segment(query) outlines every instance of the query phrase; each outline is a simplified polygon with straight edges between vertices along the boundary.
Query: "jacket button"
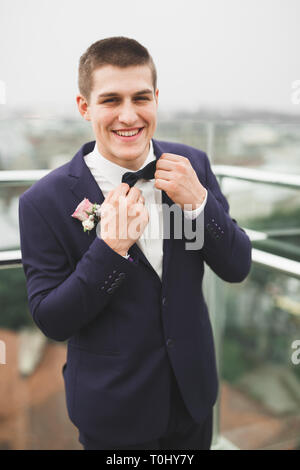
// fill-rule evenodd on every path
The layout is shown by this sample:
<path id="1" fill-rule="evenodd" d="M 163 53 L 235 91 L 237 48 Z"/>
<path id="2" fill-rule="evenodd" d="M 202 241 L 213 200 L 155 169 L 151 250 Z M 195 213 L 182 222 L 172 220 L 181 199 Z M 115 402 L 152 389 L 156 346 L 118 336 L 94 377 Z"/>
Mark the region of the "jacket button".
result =
<path id="1" fill-rule="evenodd" d="M 173 340 L 169 338 L 167 341 L 167 345 L 168 347 L 172 347 L 174 344 Z"/>
<path id="2" fill-rule="evenodd" d="M 112 289 L 113 288 L 114 288 L 118 286 L 118 283 L 114 282 L 111 284 Z"/>
<path id="3" fill-rule="evenodd" d="M 122 272 L 120 274 L 119 272 L 118 279 L 124 279 L 126 276 L 126 274 Z"/>
<path id="4" fill-rule="evenodd" d="M 115 290 L 113 288 L 109 288 L 107 291 L 108 294 L 110 294 Z"/>
<path id="5" fill-rule="evenodd" d="M 164 296 L 162 299 L 162 305 L 165 306 L 167 302 L 166 298 Z"/>

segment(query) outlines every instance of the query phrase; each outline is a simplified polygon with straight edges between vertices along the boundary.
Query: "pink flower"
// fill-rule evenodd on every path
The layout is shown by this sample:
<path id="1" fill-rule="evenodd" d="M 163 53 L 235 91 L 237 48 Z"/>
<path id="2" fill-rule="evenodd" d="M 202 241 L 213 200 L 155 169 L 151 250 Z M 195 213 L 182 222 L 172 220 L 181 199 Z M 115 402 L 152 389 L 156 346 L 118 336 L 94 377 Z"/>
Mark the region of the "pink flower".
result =
<path id="1" fill-rule="evenodd" d="M 72 215 L 72 217 L 76 218 L 81 221 L 83 222 L 85 220 L 89 217 L 89 214 L 87 213 L 91 213 L 93 208 L 93 204 L 86 198 L 85 197 L 77 207 L 75 211 Z"/>

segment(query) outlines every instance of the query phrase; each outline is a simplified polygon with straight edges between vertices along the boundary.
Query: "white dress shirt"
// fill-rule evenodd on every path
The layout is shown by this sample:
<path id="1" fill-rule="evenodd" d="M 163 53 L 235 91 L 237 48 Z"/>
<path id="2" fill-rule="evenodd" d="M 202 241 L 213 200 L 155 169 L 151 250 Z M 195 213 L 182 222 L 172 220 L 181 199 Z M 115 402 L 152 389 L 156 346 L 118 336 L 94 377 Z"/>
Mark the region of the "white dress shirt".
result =
<path id="1" fill-rule="evenodd" d="M 136 242 L 139 247 L 144 253 L 146 257 L 156 271 L 160 278 L 162 277 L 163 247 L 163 225 L 162 202 L 162 192 L 154 186 L 154 180 L 148 180 L 140 179 L 134 186 L 140 189 L 145 200 L 145 205 L 149 212 L 149 222 L 140 238 Z M 111 190 L 115 188 L 121 183 L 123 174 L 127 171 L 133 171 L 120 166 L 103 157 L 98 150 L 97 145 L 95 145 L 94 150 L 90 153 L 83 157 L 87 165 L 105 197 Z M 206 196 L 200 207 L 195 210 L 183 211 L 185 216 L 192 219 L 198 216 L 204 209 L 207 198 L 207 191 Z M 152 161 L 156 159 L 153 150 L 153 145 L 151 139 L 149 153 L 143 165 L 138 169 L 142 168 Z M 94 203 L 99 201 L 90 201 Z"/>

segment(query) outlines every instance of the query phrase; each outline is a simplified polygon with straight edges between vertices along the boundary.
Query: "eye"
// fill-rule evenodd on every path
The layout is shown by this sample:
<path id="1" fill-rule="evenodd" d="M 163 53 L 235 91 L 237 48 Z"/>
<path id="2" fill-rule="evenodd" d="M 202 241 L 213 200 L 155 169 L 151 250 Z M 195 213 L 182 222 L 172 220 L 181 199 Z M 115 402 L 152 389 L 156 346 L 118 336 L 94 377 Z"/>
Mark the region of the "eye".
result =
<path id="1" fill-rule="evenodd" d="M 138 97 L 135 99 L 140 100 L 149 100 L 149 98 L 147 97 Z"/>
<path id="2" fill-rule="evenodd" d="M 115 98 L 109 98 L 111 99 L 104 100 L 103 103 L 108 103 L 113 102 L 118 100 Z"/>

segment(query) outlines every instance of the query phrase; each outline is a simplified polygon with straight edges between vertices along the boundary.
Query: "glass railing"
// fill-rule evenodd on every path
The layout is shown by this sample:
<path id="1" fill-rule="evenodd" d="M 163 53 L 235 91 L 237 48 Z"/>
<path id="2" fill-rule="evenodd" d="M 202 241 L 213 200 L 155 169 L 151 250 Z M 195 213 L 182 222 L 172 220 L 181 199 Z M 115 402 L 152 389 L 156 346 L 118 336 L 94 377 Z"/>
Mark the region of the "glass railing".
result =
<path id="1" fill-rule="evenodd" d="M 300 180 L 299 176 L 249 170 L 244 168 L 220 167 L 213 168 L 220 180 L 220 184 L 230 203 L 232 216 L 242 222 L 252 241 L 252 269 L 247 279 L 242 284 L 230 284 L 222 282 L 208 269 L 206 273 L 206 293 L 214 328 L 221 385 L 219 398 L 215 411 L 215 423 L 214 448 L 257 449 L 300 449 L 300 370 L 295 349 L 300 338 L 300 285 L 299 228 L 298 217 Z M 251 200 L 256 198 L 255 211 L 251 211 Z M 270 201 L 270 187 L 275 197 Z M 247 192 L 241 197 L 242 189 Z M 262 184 L 265 189 L 260 191 Z"/>
<path id="2" fill-rule="evenodd" d="M 256 213 L 247 219 L 247 207 L 241 198 L 244 189 L 231 183 L 239 180 L 240 184 L 269 186 L 276 184 L 276 192 L 282 187 L 295 193 L 300 189 L 300 181 L 292 175 L 276 175 L 276 182 L 263 172 L 255 173 L 243 168 L 216 166 L 212 167 L 219 179 L 232 208 L 231 213 L 248 232 L 254 247 L 252 253 L 253 263 L 250 275 L 242 284 L 226 284 L 207 268 L 204 281 L 204 291 L 211 316 L 215 338 L 220 380 L 220 392 L 214 415 L 213 449 L 246 449 L 299 448 L 300 424 L 300 399 L 299 395 L 300 365 L 292 363 L 293 341 L 300 339 L 300 263 L 292 250 L 289 256 L 285 255 L 284 246 L 290 245 L 297 251 L 297 226 L 291 226 L 284 218 L 284 225 L 280 225 L 280 218 L 276 220 L 277 226 L 272 222 L 273 206 L 269 204 L 269 219 L 264 215 L 263 224 Z M 0 191 L 3 201 L 8 200 L 12 219 L 10 224 L 17 233 L 0 252 L 0 297 L 1 303 L 0 338 L 1 346 L 5 345 L 5 364 L 0 360 L 1 387 L 0 392 L 0 449 L 80 449 L 77 431 L 67 417 L 61 368 L 66 358 L 66 344 L 47 340 L 33 324 L 28 308 L 24 274 L 21 265 L 21 254 L 19 250 L 16 203 L 20 194 L 37 179 L 46 174 L 48 170 L 37 172 L 30 171 L 0 172 Z M 299 205 L 294 194 L 293 198 L 295 211 Z M 273 241 L 281 242 L 283 246 L 271 245 Z M 249 194 L 253 195 L 254 189 L 247 186 Z M 236 201 L 237 197 L 242 207 Z"/>

